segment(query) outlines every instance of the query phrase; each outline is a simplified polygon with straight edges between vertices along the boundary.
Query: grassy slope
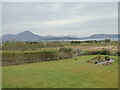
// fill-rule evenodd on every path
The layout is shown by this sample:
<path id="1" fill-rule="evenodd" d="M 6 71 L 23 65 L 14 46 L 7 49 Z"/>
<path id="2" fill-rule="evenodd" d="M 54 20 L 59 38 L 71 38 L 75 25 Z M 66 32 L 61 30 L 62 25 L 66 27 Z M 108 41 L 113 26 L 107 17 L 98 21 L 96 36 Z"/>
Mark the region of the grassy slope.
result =
<path id="1" fill-rule="evenodd" d="M 24 65 L 8 66 L 3 67 L 3 87 L 6 88 L 46 88 L 102 88 L 113 88 L 118 87 L 117 81 L 118 79 L 118 67 L 117 62 L 118 64 L 118 58 L 114 56 L 112 56 L 116 61 L 114 62 L 112 66 L 106 66 L 90 64 L 86 63 L 87 60 L 89 60 L 95 56 L 81 56 L 79 57 L 75 57 L 79 59 L 78 60 L 70 59 L 66 60 L 52 61 L 36 63 L 26 64 Z"/>

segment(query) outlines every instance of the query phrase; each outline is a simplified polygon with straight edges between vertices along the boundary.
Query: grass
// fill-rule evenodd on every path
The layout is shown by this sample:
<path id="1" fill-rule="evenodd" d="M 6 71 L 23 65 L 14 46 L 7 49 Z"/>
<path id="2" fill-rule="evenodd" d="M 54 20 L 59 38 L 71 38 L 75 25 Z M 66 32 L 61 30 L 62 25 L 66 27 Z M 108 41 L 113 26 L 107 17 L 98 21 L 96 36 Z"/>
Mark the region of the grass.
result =
<path id="1" fill-rule="evenodd" d="M 0 89 L 2 90 L 2 66 L 0 66 Z"/>
<path id="2" fill-rule="evenodd" d="M 3 88 L 117 88 L 118 86 L 118 57 L 116 56 L 112 56 L 110 57 L 115 59 L 115 61 L 112 66 L 105 66 L 92 64 L 86 63 L 86 61 L 91 59 L 95 57 L 95 56 L 90 55 L 88 56 L 81 56 L 70 59 L 54 61 L 43 62 L 27 64 L 19 65 L 7 66 L 3 66 L 2 70 L 3 72 L 3 80 L 2 85 L 3 83 Z M 77 60 L 74 59 L 76 58 Z"/>

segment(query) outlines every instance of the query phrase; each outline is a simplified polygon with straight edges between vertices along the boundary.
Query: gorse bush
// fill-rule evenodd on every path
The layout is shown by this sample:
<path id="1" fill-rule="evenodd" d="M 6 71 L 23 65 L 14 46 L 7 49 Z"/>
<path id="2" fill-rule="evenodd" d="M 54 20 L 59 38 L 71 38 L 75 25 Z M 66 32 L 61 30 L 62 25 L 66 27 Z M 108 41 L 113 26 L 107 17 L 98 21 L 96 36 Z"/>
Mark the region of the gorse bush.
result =
<path id="1" fill-rule="evenodd" d="M 2 61 L 3 65 L 19 64 L 28 63 L 36 62 L 43 61 L 48 61 L 62 59 L 71 58 L 72 57 L 72 53 L 71 53 L 67 51 L 64 52 L 62 51 L 50 49 L 51 50 L 47 50 L 35 51 L 3 51 L 2 54 Z"/>
<path id="2" fill-rule="evenodd" d="M 109 61 L 110 59 L 110 57 L 109 56 L 105 56 L 105 60 Z"/>
<path id="3" fill-rule="evenodd" d="M 61 59 L 64 58 L 71 58 L 73 54 L 72 49 L 71 48 L 67 48 L 63 47 L 59 49 L 60 53 L 59 52 Z"/>
<path id="4" fill-rule="evenodd" d="M 108 50 L 102 49 L 104 50 L 99 51 L 99 54 L 104 55 L 110 55 L 110 51 Z"/>
<path id="5" fill-rule="evenodd" d="M 105 39 L 106 44 L 107 43 L 110 42 L 110 39 Z"/>
<path id="6" fill-rule="evenodd" d="M 88 41 L 84 41 L 87 43 L 96 43 L 96 40 L 90 40 Z"/>
<path id="7" fill-rule="evenodd" d="M 48 42 L 23 42 L 13 41 L 15 42 L 11 41 L 13 42 L 4 42 L 2 46 L 2 50 L 4 51 L 8 50 L 15 51 L 21 51 L 34 50 L 32 51 L 37 50 L 42 48 L 46 48 L 59 47 L 63 47 L 64 45 L 60 43 Z"/>
<path id="8" fill-rule="evenodd" d="M 29 60 L 27 59 L 31 60 L 29 59 L 34 60 L 32 59 L 36 60 L 34 59 L 38 60 L 42 59 L 40 60 L 45 60 L 49 58 L 52 59 L 54 59 L 57 55 L 58 51 L 53 50 L 51 51 L 44 50 L 42 51 L 32 51 L 18 52 L 13 52 L 7 51 L 9 52 L 3 52 L 2 55 L 3 61 L 8 60 L 6 61 L 11 60 L 23 60 L 21 59 L 25 60 Z"/>
<path id="9" fill-rule="evenodd" d="M 119 57 L 120 55 L 120 51 L 117 51 L 116 53 Z"/>
<path id="10" fill-rule="evenodd" d="M 75 43 L 81 43 L 81 41 L 71 41 L 72 45 L 73 43 L 77 44 Z"/>
<path id="11" fill-rule="evenodd" d="M 70 48 L 63 48 L 65 47 L 61 48 L 60 47 L 59 51 L 66 52 L 71 52 L 73 50 Z"/>
<path id="12" fill-rule="evenodd" d="M 103 49 L 104 50 L 96 51 L 82 51 L 84 52 L 80 55 L 100 55 L 98 54 L 103 55 L 110 55 L 110 51 Z"/>

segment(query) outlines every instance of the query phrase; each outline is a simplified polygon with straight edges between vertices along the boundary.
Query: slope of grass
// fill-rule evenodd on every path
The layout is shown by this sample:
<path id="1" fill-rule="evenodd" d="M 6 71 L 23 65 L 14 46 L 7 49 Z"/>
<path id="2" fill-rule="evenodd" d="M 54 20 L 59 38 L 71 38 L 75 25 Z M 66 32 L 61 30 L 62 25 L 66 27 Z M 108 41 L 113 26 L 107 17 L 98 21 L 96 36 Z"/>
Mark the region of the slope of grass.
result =
<path id="1" fill-rule="evenodd" d="M 3 67 L 3 88 L 117 88 L 118 86 L 118 60 L 117 56 L 110 56 L 115 59 L 115 62 L 113 62 L 113 65 L 109 66 L 98 65 L 86 63 L 86 61 L 91 59 L 96 56 L 78 56 L 80 57 L 76 57 L 77 60 L 74 58 L 70 59 L 54 61 L 43 62 L 27 64 L 22 65 L 6 66 Z"/>

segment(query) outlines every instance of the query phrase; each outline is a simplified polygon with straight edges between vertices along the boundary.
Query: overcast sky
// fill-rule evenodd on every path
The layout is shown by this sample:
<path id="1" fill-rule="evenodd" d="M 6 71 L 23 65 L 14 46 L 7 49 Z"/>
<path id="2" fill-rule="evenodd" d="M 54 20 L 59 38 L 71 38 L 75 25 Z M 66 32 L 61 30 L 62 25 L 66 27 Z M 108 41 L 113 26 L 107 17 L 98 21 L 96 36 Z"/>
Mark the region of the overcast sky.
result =
<path id="1" fill-rule="evenodd" d="M 17 3 L 11 2 L 4 2 L 3 5 L 3 13 L 2 11 L 3 17 L 3 34 L 14 34 L 25 31 L 27 30 L 40 35 L 71 35 L 84 36 L 88 36 L 94 34 L 117 34 L 118 32 L 118 3 L 116 2 L 95 2 L 84 2 L 86 3 L 80 2 L 74 2 L 76 3 L 70 2 L 56 3 L 50 2 L 52 3 L 32 2 L 15 2 Z"/>

